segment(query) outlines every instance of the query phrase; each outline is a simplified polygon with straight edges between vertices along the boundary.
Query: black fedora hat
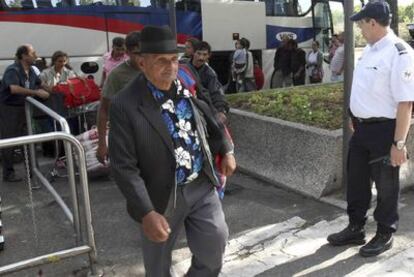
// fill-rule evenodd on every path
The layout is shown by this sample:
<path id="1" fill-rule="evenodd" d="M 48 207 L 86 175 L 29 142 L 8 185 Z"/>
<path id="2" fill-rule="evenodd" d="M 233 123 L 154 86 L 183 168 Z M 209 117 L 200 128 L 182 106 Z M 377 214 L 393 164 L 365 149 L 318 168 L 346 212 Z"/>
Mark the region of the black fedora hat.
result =
<path id="1" fill-rule="evenodd" d="M 167 27 L 161 27 L 148 25 L 143 28 L 141 32 L 140 53 L 145 54 L 166 54 L 177 53 L 177 45 L 176 40 L 170 29 Z"/>

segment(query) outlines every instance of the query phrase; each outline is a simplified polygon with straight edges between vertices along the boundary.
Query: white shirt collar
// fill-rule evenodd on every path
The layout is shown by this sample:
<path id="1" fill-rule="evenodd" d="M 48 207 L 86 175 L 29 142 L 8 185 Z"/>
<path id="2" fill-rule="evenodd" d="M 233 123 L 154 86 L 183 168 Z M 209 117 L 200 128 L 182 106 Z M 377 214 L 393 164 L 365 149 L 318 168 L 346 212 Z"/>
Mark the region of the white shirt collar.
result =
<path id="1" fill-rule="evenodd" d="M 388 28 L 387 33 L 385 36 L 375 43 L 371 45 L 370 46 L 371 50 L 376 50 L 374 51 L 380 50 L 386 46 L 387 46 L 389 41 L 392 41 L 395 36 L 395 35 L 392 29 Z"/>

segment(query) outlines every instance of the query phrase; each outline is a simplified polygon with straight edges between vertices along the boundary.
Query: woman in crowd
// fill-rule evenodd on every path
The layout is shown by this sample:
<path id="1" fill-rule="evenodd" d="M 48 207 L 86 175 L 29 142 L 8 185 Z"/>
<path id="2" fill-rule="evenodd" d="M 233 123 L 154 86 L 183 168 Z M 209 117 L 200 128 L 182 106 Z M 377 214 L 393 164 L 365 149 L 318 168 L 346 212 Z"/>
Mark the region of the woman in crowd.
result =
<path id="1" fill-rule="evenodd" d="M 43 82 L 52 88 L 56 85 L 62 82 L 66 82 L 70 78 L 76 77 L 75 73 L 68 64 L 68 54 L 62 51 L 57 51 L 52 55 L 51 62 L 51 66 L 41 72 L 40 77 Z"/>
<path id="2" fill-rule="evenodd" d="M 306 65 L 307 71 L 310 81 L 310 83 L 318 83 L 322 82 L 323 76 L 323 71 L 322 67 L 323 61 L 323 55 L 321 51 L 319 49 L 320 46 L 318 41 L 313 41 L 312 46 L 312 50 L 308 53 L 306 61 Z"/>
<path id="3" fill-rule="evenodd" d="M 49 91 L 52 93 L 49 98 L 45 103 L 49 108 L 62 115 L 65 115 L 65 109 L 63 103 L 64 102 L 63 95 L 58 93 L 53 93 L 53 88 L 60 83 L 65 82 L 70 78 L 76 77 L 76 73 L 72 70 L 68 63 L 69 58 L 66 52 L 61 51 L 57 51 L 53 53 L 51 60 L 51 66 L 40 73 L 40 79 L 49 87 Z M 49 118 L 45 118 L 40 116 L 39 126 L 41 132 L 50 132 L 54 130 L 53 124 L 53 120 Z M 54 142 L 46 142 L 42 144 L 42 146 L 44 155 L 52 157 L 55 156 Z M 77 129 L 77 121 L 75 120 L 68 119 L 68 123 L 75 132 Z"/>

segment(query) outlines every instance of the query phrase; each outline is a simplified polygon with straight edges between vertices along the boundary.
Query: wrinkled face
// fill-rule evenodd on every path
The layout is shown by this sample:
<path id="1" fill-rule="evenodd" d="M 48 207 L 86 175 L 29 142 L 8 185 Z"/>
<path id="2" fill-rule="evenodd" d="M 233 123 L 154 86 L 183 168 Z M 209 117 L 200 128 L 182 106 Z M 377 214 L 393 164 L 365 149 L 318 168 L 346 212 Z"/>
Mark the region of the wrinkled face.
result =
<path id="1" fill-rule="evenodd" d="M 112 50 L 112 54 L 113 58 L 120 58 L 124 56 L 126 52 L 126 50 L 125 46 L 120 47 L 116 46 L 113 46 Z"/>
<path id="2" fill-rule="evenodd" d="M 207 51 L 209 50 L 198 50 L 194 53 L 193 60 L 193 65 L 198 68 L 199 67 L 200 67 L 206 63 L 207 63 L 210 56 L 210 53 Z"/>
<path id="3" fill-rule="evenodd" d="M 185 43 L 185 56 L 190 57 L 192 57 L 194 53 L 194 48 L 191 42 L 187 41 Z"/>
<path id="4" fill-rule="evenodd" d="M 150 81 L 158 88 L 164 90 L 168 90 L 173 82 L 177 77 L 178 67 L 178 54 L 143 54 L 139 59 L 139 65 L 144 74 L 147 78 Z"/>
<path id="5" fill-rule="evenodd" d="M 28 45 L 27 44 L 28 49 L 28 53 L 22 55 L 22 60 L 26 63 L 30 65 L 32 65 L 35 61 L 37 58 L 36 52 L 33 47 L 34 46 Z"/>
<path id="6" fill-rule="evenodd" d="M 67 63 L 68 62 L 68 58 L 64 56 L 58 58 L 57 59 L 54 64 L 55 68 L 56 71 L 60 71 Z"/>

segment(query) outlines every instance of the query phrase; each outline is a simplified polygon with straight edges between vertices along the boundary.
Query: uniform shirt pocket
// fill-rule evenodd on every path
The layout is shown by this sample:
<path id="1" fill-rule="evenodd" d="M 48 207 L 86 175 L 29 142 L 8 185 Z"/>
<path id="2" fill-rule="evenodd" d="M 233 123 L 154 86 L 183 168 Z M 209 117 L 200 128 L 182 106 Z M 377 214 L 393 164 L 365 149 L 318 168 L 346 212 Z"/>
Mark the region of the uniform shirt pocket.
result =
<path id="1" fill-rule="evenodd" d="M 373 92 L 376 93 L 381 93 L 389 87 L 389 69 L 384 65 L 379 65 L 375 64 L 373 65 L 368 65 L 364 66 L 364 77 L 366 78 L 367 88 Z"/>

